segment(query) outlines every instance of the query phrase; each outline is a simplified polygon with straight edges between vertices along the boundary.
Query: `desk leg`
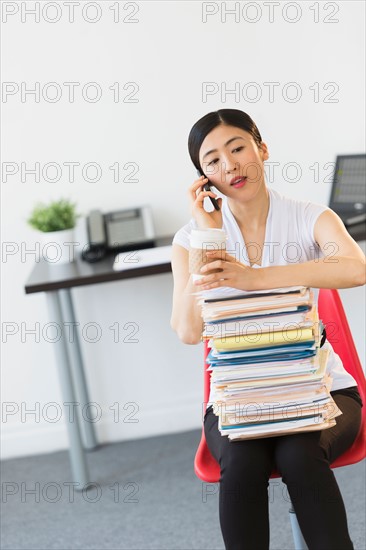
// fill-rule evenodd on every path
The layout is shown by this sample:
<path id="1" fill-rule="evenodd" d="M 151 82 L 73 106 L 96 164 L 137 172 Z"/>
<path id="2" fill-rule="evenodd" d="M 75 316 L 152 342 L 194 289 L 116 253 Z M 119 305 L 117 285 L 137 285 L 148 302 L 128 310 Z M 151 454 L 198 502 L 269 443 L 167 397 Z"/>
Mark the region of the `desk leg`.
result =
<path id="1" fill-rule="evenodd" d="M 85 375 L 79 339 L 78 336 L 78 330 L 73 330 L 74 340 L 67 338 L 67 347 L 71 368 L 76 396 L 80 403 L 77 409 L 79 416 L 79 421 L 82 433 L 84 437 L 85 448 L 89 450 L 95 449 L 98 445 L 94 428 L 94 423 L 88 420 L 83 414 L 84 406 L 90 402 Z M 71 323 L 71 327 L 76 326 L 76 323 L 72 298 L 70 289 L 63 289 L 58 291 L 59 294 L 63 321 Z M 84 410 L 84 415 L 86 414 Z"/>
<path id="2" fill-rule="evenodd" d="M 71 374 L 66 342 L 64 335 L 64 330 L 61 307 L 57 290 L 46 292 L 48 306 L 49 310 L 50 320 L 58 325 L 62 332 L 62 336 L 58 341 L 54 342 L 54 346 L 62 394 L 65 403 L 77 403 L 75 396 Z M 75 490 L 82 490 L 89 481 L 89 477 L 84 450 L 82 444 L 78 416 L 74 414 L 71 420 L 69 416 L 71 411 L 65 407 L 64 408 L 67 420 L 66 423 L 68 431 L 70 446 L 69 451 L 73 481 L 79 483 Z"/>

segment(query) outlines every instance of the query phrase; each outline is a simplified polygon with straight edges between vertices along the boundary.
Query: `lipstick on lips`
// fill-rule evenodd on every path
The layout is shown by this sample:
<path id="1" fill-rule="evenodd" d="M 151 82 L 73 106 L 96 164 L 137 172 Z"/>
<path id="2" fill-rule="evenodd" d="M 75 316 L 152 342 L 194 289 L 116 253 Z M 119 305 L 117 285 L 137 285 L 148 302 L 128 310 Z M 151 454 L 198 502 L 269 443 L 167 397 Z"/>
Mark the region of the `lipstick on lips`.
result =
<path id="1" fill-rule="evenodd" d="M 244 186 L 247 180 L 247 177 L 236 177 L 231 180 L 230 185 L 236 188 L 240 188 Z"/>

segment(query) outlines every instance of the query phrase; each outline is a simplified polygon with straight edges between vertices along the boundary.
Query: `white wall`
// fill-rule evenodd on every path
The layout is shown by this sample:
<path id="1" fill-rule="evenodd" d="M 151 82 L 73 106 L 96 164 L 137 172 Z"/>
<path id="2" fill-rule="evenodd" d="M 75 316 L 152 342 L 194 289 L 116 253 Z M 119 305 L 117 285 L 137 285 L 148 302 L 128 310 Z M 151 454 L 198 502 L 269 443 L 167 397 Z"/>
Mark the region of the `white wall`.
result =
<path id="1" fill-rule="evenodd" d="M 46 83 L 57 82 L 63 94 L 58 102 L 52 102 L 16 93 L 3 100 L 3 161 L 30 167 L 55 162 L 62 167 L 62 177 L 58 182 L 36 181 L 29 173 L 22 182 L 20 171 L 2 183 L 2 236 L 4 243 L 14 243 L 20 251 L 2 260 L 3 289 L 2 296 L 3 328 L 12 323 L 18 330 L 3 346 L 2 401 L 15 403 L 19 410 L 53 402 L 62 404 L 53 347 L 41 337 L 38 343 L 31 334 L 22 339 L 22 330 L 49 323 L 45 294 L 25 295 L 23 286 L 34 266 L 34 255 L 21 256 L 21 248 L 33 249 L 39 237 L 25 222 L 34 203 L 67 196 L 76 201 L 83 216 L 92 208 L 100 207 L 104 212 L 147 202 L 152 206 L 157 234 L 172 234 L 191 218 L 187 189 L 196 177 L 187 152 L 187 137 L 192 124 L 207 112 L 221 108 L 238 108 L 248 112 L 256 122 L 270 153 L 270 162 L 278 162 L 273 180 L 267 170 L 267 184 L 286 195 L 328 204 L 331 186 L 331 166 L 337 154 L 364 152 L 364 2 L 330 2 L 340 10 L 332 16 L 333 8 L 319 2 L 319 22 L 314 22 L 315 13 L 311 2 L 296 3 L 301 15 L 297 23 L 285 21 L 296 17 L 295 8 L 281 2 L 271 23 L 267 6 L 257 2 L 263 14 L 255 24 L 253 7 L 245 13 L 247 3 L 237 3 L 242 13 L 238 21 L 220 12 L 221 3 L 159 2 L 120 3 L 120 22 L 113 23 L 113 2 L 99 2 L 100 20 L 90 24 L 97 12 L 86 2 L 75 8 L 75 21 L 71 24 L 66 6 L 59 2 L 59 22 L 46 22 L 58 15 L 54 7 L 40 15 L 39 23 L 19 10 L 3 23 L 3 81 L 33 89 L 37 81 L 46 95 Z M 72 290 L 81 327 L 90 322 L 99 322 L 103 335 L 98 343 L 82 342 L 91 399 L 101 406 L 103 414 L 96 426 L 100 441 L 111 441 L 189 429 L 201 426 L 202 366 L 202 347 L 181 344 L 169 324 L 173 283 L 171 273 Z M 3 457 L 44 452 L 68 447 L 64 418 L 56 422 L 28 417 L 25 423 L 19 413 L 10 416 L 3 424 Z M 365 354 L 364 287 L 340 291 L 362 360 Z M 113 343 L 110 325 L 131 321 L 139 325 L 138 344 Z M 122 167 L 130 161 L 138 164 L 138 183 L 114 182 L 110 168 L 116 162 Z M 92 183 L 83 178 L 81 167 L 90 162 L 98 163 L 103 173 L 100 181 Z M 97 82 L 103 96 L 95 103 L 84 100 L 80 91 L 88 82 Z M 137 424 L 121 421 L 130 410 L 122 408 L 127 402 L 138 403 Z M 70 181 L 64 162 L 79 162 L 74 181 Z M 128 81 L 137 83 L 136 103 L 125 102 L 133 87 L 123 88 Z M 114 423 L 109 408 L 117 401 L 121 407 L 120 422 Z M 68 100 L 66 82 L 78 82 L 73 103 Z M 118 81 L 123 101 L 114 102 L 110 87 Z M 285 88 L 291 81 L 302 94 L 298 102 L 290 102 L 296 87 Z M 77 237 L 83 245 L 84 219 L 78 220 Z M 203 98 L 204 82 L 219 91 Z M 269 82 L 276 83 L 273 102 L 269 97 Z M 289 163 L 297 163 L 302 175 L 296 182 L 296 173 Z M 136 5 L 138 10 L 132 17 L 137 23 L 124 22 Z M 240 97 L 223 93 L 237 86 Z M 218 12 L 202 20 L 204 9 Z M 252 102 L 256 88 L 262 95 Z M 34 7 L 35 2 L 25 2 L 27 9 Z M 339 22 L 325 23 L 326 16 Z M 319 166 L 319 179 L 313 173 Z"/>

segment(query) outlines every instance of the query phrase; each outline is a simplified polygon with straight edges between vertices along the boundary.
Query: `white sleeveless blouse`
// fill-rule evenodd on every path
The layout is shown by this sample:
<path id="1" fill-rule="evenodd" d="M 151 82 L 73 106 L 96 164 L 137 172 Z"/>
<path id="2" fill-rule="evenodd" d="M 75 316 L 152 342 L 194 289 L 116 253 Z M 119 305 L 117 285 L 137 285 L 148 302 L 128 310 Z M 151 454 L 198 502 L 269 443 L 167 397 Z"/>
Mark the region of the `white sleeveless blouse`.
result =
<path id="1" fill-rule="evenodd" d="M 251 267 L 258 268 L 293 264 L 323 258 L 324 254 L 315 241 L 313 232 L 315 223 L 319 215 L 326 210 L 331 210 L 327 206 L 317 203 L 289 198 L 284 196 L 274 189 L 268 187 L 270 204 L 267 219 L 261 266 L 255 264 Z M 222 205 L 223 227 L 227 234 L 226 250 L 239 261 L 246 265 L 250 266 L 245 243 L 239 227 L 228 205 L 227 197 L 220 194 L 223 199 Z M 331 391 L 357 385 L 355 379 L 346 371 L 338 354 L 335 353 L 330 343 L 326 340 L 323 347 L 328 347 L 330 351 L 327 370 L 333 378 Z M 189 222 L 175 233 L 172 244 L 178 244 L 189 250 L 190 231 L 198 227 L 193 217 Z M 312 287 L 315 303 L 318 302 L 319 289 Z M 212 387 L 207 407 L 215 400 Z M 251 246 L 260 246 L 253 243 Z M 260 257 L 260 250 L 257 255 Z"/>

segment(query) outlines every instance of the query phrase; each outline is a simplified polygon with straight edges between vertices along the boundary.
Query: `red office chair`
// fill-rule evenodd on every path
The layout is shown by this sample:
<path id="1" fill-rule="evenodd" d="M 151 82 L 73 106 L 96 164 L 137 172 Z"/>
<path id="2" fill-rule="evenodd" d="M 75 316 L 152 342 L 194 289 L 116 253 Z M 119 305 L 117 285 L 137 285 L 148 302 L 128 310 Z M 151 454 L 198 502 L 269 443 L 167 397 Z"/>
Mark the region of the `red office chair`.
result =
<path id="1" fill-rule="evenodd" d="M 359 434 L 351 447 L 331 464 L 332 468 L 339 467 L 356 463 L 365 458 L 366 454 L 366 397 L 365 377 L 352 336 L 339 294 L 336 289 L 319 289 L 318 306 L 319 317 L 328 329 L 327 338 L 334 350 L 340 357 L 346 370 L 355 378 L 361 398 L 364 404 L 362 408 L 362 420 Z M 202 426 L 202 436 L 195 456 L 194 469 L 197 477 L 203 481 L 210 483 L 218 483 L 220 476 L 220 466 L 209 451 L 205 438 L 204 430 Z M 210 387 L 210 373 L 207 369 L 206 357 L 209 351 L 208 340 L 204 340 L 204 406 L 208 403 Z M 299 528 L 293 509 L 290 509 L 290 514 L 295 546 L 299 550 L 306 547 Z M 279 473 L 275 470 L 271 473 L 271 478 L 280 477 Z"/>

